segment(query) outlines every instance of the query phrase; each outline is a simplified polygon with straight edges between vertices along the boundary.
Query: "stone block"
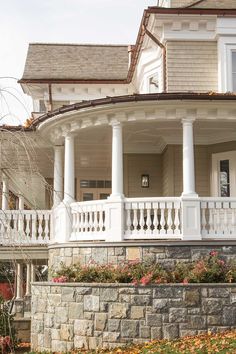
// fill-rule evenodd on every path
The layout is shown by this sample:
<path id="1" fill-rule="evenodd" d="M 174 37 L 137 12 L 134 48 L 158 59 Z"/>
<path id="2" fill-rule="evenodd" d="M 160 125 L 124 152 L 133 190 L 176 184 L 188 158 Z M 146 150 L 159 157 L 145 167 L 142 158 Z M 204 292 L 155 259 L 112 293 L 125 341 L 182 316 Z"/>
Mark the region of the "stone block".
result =
<path id="1" fill-rule="evenodd" d="M 88 295 L 92 293 L 92 288 L 90 287 L 77 287 L 76 290 L 76 302 L 78 302 L 77 300 L 77 296 L 80 295 Z"/>
<path id="2" fill-rule="evenodd" d="M 115 302 L 117 300 L 118 296 L 118 289 L 116 288 L 111 288 L 107 287 L 109 288 L 101 288 L 100 291 L 100 301 L 105 301 L 105 302 L 107 301 L 111 302 L 109 301 Z"/>
<path id="3" fill-rule="evenodd" d="M 119 297 L 119 302 L 124 303 L 125 302 L 126 303 L 130 303 L 130 295 L 128 294 L 120 294 Z"/>
<path id="4" fill-rule="evenodd" d="M 222 310 L 222 300 L 220 299 L 206 298 L 202 300 L 202 312 L 205 314 L 219 314 Z"/>
<path id="5" fill-rule="evenodd" d="M 126 318 L 127 316 L 128 306 L 127 304 L 117 303 L 111 303 L 109 306 L 109 318 L 118 318 L 116 319 Z"/>
<path id="6" fill-rule="evenodd" d="M 55 306 L 59 306 L 61 303 L 61 295 L 59 294 L 48 294 L 48 305 Z M 44 311 L 46 310 L 45 308 L 45 304 L 44 307 Z"/>
<path id="7" fill-rule="evenodd" d="M 151 330 L 151 338 L 152 340 L 157 339 L 162 339 L 163 335 L 162 332 L 162 328 L 160 327 L 152 327 Z"/>
<path id="8" fill-rule="evenodd" d="M 126 250 L 126 258 L 128 261 L 139 260 L 141 259 L 141 249 L 138 247 L 127 247 Z"/>
<path id="9" fill-rule="evenodd" d="M 171 246 L 167 248 L 167 250 L 166 254 L 168 258 L 175 259 L 183 259 L 190 260 L 191 258 L 191 248 L 187 246 L 183 246 L 179 247 L 176 246 L 174 247 Z"/>
<path id="10" fill-rule="evenodd" d="M 110 342 L 116 342 L 119 338 L 120 337 L 120 333 L 118 332 L 103 332 L 103 341 Z"/>
<path id="11" fill-rule="evenodd" d="M 180 330 L 180 337 L 195 336 L 198 334 L 197 330 Z"/>
<path id="12" fill-rule="evenodd" d="M 139 319 L 144 318 L 144 309 L 146 309 L 142 306 L 133 306 L 131 307 L 131 311 L 130 318 L 133 319 Z"/>
<path id="13" fill-rule="evenodd" d="M 169 313 L 169 322 L 172 323 L 178 323 L 185 322 L 186 320 L 187 313 L 187 309 L 185 308 L 170 308 Z"/>
<path id="14" fill-rule="evenodd" d="M 54 324 L 54 316 L 51 314 L 46 313 L 45 315 L 44 313 L 44 323 L 45 327 L 52 328 Z"/>
<path id="15" fill-rule="evenodd" d="M 90 350 L 94 350 L 101 349 L 102 347 L 102 338 L 96 337 L 89 337 L 88 340 L 88 346 Z"/>
<path id="16" fill-rule="evenodd" d="M 152 296 L 150 295 L 131 295 L 131 304 L 134 305 L 146 305 L 148 306 L 152 304 Z"/>
<path id="17" fill-rule="evenodd" d="M 154 299 L 153 302 L 153 308 L 154 310 L 159 312 L 161 309 L 162 311 L 160 312 L 166 311 L 168 311 L 168 300 L 166 299 Z"/>
<path id="18" fill-rule="evenodd" d="M 67 343 L 64 341 L 56 340 L 52 340 L 52 346 L 51 348 L 52 352 L 66 352 L 67 350 Z"/>
<path id="19" fill-rule="evenodd" d="M 92 336 L 93 332 L 93 322 L 90 320 L 75 320 L 74 325 L 74 331 L 75 335 L 80 336 Z"/>
<path id="20" fill-rule="evenodd" d="M 188 328 L 186 329 L 196 329 L 198 330 L 207 328 L 206 327 L 206 316 L 200 315 L 188 315 L 187 318 L 187 324 Z"/>
<path id="21" fill-rule="evenodd" d="M 74 340 L 74 348 L 84 349 L 88 349 L 89 348 L 88 343 L 88 338 L 84 336 L 79 336 L 75 335 Z"/>
<path id="22" fill-rule="evenodd" d="M 223 288 L 215 286 L 217 287 L 213 288 L 209 288 L 208 291 L 208 295 L 209 297 L 218 298 L 226 298 L 228 297 L 230 293 L 230 289 Z"/>
<path id="23" fill-rule="evenodd" d="M 83 317 L 83 304 L 79 303 L 69 303 L 69 318 L 72 319 L 82 319 Z"/>
<path id="24" fill-rule="evenodd" d="M 121 337 L 126 338 L 135 338 L 139 336 L 139 321 L 135 320 L 122 320 L 121 323 Z"/>
<path id="25" fill-rule="evenodd" d="M 124 256 L 125 254 L 125 247 L 114 247 L 116 257 L 117 256 Z"/>
<path id="26" fill-rule="evenodd" d="M 52 328 L 51 331 L 51 336 L 52 340 L 60 340 L 60 329 L 58 329 Z"/>
<path id="27" fill-rule="evenodd" d="M 74 288 L 72 287 L 64 287 L 63 289 L 62 287 L 62 291 L 61 300 L 64 302 L 71 302 L 75 301 L 76 293 Z"/>
<path id="28" fill-rule="evenodd" d="M 72 325 L 66 324 L 62 324 L 60 330 L 60 339 L 64 341 L 71 341 L 73 340 L 74 332 L 74 326 Z"/>
<path id="29" fill-rule="evenodd" d="M 212 326 L 217 325 L 221 325 L 222 323 L 222 316 L 220 315 L 209 315 L 211 316 L 207 316 L 207 324 Z"/>
<path id="30" fill-rule="evenodd" d="M 142 338 L 149 339 L 151 338 L 151 334 L 150 327 L 148 326 L 140 326 L 140 337 Z"/>
<path id="31" fill-rule="evenodd" d="M 84 314 L 84 319 L 93 320 L 94 318 L 94 312 L 89 312 L 85 311 Z"/>
<path id="32" fill-rule="evenodd" d="M 106 327 L 108 315 L 105 313 L 96 313 L 95 316 L 95 327 L 94 327 L 96 331 L 104 331 Z"/>
<path id="33" fill-rule="evenodd" d="M 236 307 L 232 308 L 233 307 L 224 307 L 223 310 L 223 321 L 222 325 L 225 326 L 236 326 Z"/>
<path id="34" fill-rule="evenodd" d="M 84 311 L 99 311 L 99 296 L 89 295 L 85 296 L 84 297 Z"/>
<path id="35" fill-rule="evenodd" d="M 120 322 L 122 321 L 115 319 L 109 319 L 108 322 L 108 331 L 111 332 L 118 332 L 120 329 Z"/>
<path id="36" fill-rule="evenodd" d="M 95 263 L 100 264 L 107 264 L 107 259 L 108 255 L 107 248 L 105 247 L 98 247 L 96 248 L 92 248 L 92 251 L 91 258 Z"/>
<path id="37" fill-rule="evenodd" d="M 149 326 L 154 327 L 158 327 L 162 325 L 162 315 L 160 314 L 147 314 L 146 324 Z"/>
<path id="38" fill-rule="evenodd" d="M 55 312 L 55 322 L 59 324 L 66 323 L 67 323 L 68 319 L 68 308 L 62 307 L 56 307 Z"/>
<path id="39" fill-rule="evenodd" d="M 179 328 L 177 324 L 164 324 L 163 327 L 163 338 L 166 339 L 171 340 L 175 339 L 179 337 Z"/>
<path id="40" fill-rule="evenodd" d="M 186 306 L 192 306 L 196 307 L 199 306 L 200 302 L 200 290 L 198 289 L 185 289 L 184 294 L 184 300 L 186 304 Z"/>

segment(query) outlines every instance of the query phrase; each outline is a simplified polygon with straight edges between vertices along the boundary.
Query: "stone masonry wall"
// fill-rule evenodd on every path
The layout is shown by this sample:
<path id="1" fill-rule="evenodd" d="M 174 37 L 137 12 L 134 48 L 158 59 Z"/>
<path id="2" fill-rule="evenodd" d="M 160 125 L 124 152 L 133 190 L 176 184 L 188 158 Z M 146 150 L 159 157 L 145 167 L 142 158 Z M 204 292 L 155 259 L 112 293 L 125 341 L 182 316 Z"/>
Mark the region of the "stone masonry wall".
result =
<path id="1" fill-rule="evenodd" d="M 222 331 L 236 327 L 236 285 L 225 284 L 221 285 L 196 284 L 188 285 L 159 285 L 142 287 L 124 284 L 78 284 L 34 283 L 32 287 L 32 315 L 31 338 L 32 350 L 64 352 L 76 348 L 94 349 L 99 348 L 110 348 L 124 345 L 131 342 L 138 343 L 145 342 L 151 339 L 157 339 L 164 338 L 171 339 L 188 335 L 193 335 L 209 331 Z"/>
<path id="2" fill-rule="evenodd" d="M 148 245 L 147 243 L 139 244 L 135 241 L 133 244 L 125 245 L 125 243 L 118 245 L 109 245 L 105 243 L 100 243 L 100 245 L 87 245 L 87 246 L 80 244 L 63 244 L 60 246 L 49 246 L 49 268 L 55 270 L 59 268 L 62 262 L 69 266 L 76 263 L 87 264 L 92 261 L 99 264 L 111 264 L 116 265 L 126 261 L 134 260 L 138 259 L 142 261 L 145 260 L 151 260 L 166 266 L 172 266 L 179 262 L 185 262 L 194 261 L 208 254 L 212 250 L 217 250 L 222 257 L 228 261 L 236 258 L 236 242 L 234 241 L 221 243 L 220 241 L 214 242 L 209 242 L 205 241 L 198 244 L 194 243 L 183 244 L 179 240 L 177 244 L 171 243 L 173 244 L 156 244 Z"/>

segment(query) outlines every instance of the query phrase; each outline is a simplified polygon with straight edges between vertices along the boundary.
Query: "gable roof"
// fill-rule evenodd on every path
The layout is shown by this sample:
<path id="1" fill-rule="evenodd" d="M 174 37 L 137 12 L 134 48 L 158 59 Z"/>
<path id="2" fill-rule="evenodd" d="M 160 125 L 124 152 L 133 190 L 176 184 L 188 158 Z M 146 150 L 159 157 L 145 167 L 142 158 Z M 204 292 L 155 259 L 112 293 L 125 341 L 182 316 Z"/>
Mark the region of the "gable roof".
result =
<path id="1" fill-rule="evenodd" d="M 29 45 L 23 76 L 19 82 L 35 80 L 120 80 L 125 80 L 127 76 L 129 59 L 128 46 L 126 45 L 96 45 L 86 44 L 82 45 L 70 44 L 59 44 L 33 43 Z"/>

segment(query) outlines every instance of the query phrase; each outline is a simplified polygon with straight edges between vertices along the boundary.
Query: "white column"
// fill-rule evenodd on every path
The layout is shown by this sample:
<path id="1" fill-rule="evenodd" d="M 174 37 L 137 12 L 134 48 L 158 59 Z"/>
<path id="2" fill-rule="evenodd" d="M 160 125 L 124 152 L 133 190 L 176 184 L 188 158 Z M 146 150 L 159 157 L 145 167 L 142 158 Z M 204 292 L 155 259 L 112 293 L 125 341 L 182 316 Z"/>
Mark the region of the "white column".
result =
<path id="1" fill-rule="evenodd" d="M 2 210 L 8 210 L 9 208 L 9 180 L 7 176 L 3 173 L 2 176 Z"/>
<path id="2" fill-rule="evenodd" d="M 20 194 L 18 195 L 19 201 L 19 210 L 24 210 L 24 196 Z"/>
<path id="3" fill-rule="evenodd" d="M 74 137 L 73 135 L 69 135 L 65 137 L 65 150 L 64 171 L 64 198 L 63 202 L 67 204 L 69 204 L 73 202 L 75 198 L 75 166 L 74 141 Z"/>
<path id="4" fill-rule="evenodd" d="M 16 299 L 19 299 L 23 297 L 23 264 L 21 263 L 17 263 L 16 270 Z"/>
<path id="5" fill-rule="evenodd" d="M 191 119 L 186 119 L 188 118 L 182 120 L 183 128 L 183 191 L 182 196 L 197 196 L 195 189 L 195 178 L 194 157 L 194 152 L 193 129 L 193 120 Z"/>
<path id="6" fill-rule="evenodd" d="M 30 295 L 31 293 L 31 264 L 29 263 L 27 263 L 26 268 L 27 266 L 26 273 L 26 291 L 25 295 Z"/>
<path id="7" fill-rule="evenodd" d="M 122 129 L 122 125 L 119 123 L 114 123 L 112 126 L 112 192 L 111 197 L 123 197 L 123 150 Z"/>
<path id="8" fill-rule="evenodd" d="M 55 207 L 59 205 L 63 198 L 63 158 L 62 154 L 63 150 L 63 146 L 55 146 L 54 149 L 54 185 L 53 202 L 54 200 L 53 206 Z"/>
<path id="9" fill-rule="evenodd" d="M 35 266 L 32 262 L 31 267 L 31 277 L 30 275 L 31 279 L 31 282 L 35 282 L 36 278 L 35 270 Z"/>

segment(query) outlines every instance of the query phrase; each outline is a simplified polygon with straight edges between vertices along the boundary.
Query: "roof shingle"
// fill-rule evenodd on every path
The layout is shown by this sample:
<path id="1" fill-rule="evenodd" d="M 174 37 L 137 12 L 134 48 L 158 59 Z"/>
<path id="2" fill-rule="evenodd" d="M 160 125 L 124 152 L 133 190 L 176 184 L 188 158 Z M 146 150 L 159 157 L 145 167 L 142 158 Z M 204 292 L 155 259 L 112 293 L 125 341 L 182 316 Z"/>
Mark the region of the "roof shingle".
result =
<path id="1" fill-rule="evenodd" d="M 76 80 L 126 80 L 128 69 L 128 45 L 93 45 L 87 44 L 83 45 L 67 44 L 48 44 L 34 43 L 29 45 L 24 72 L 22 79 L 53 79 Z"/>

